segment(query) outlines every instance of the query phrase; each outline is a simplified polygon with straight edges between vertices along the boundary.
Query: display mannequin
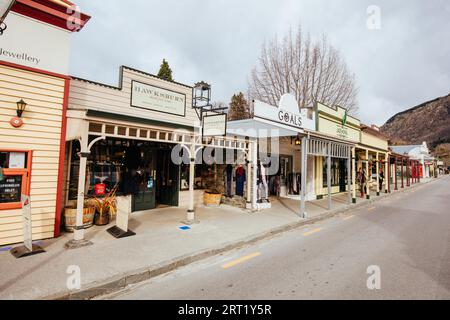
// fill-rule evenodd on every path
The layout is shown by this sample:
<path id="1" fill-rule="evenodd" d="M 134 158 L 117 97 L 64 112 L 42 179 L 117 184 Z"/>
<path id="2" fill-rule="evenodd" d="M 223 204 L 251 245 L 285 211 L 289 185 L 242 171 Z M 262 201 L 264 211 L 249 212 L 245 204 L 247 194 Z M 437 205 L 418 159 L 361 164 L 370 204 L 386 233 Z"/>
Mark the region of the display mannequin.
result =
<path id="1" fill-rule="evenodd" d="M 239 165 L 237 169 L 236 170 L 236 195 L 243 197 L 244 195 L 244 184 L 246 180 L 246 172 L 244 167 L 242 166 L 244 165 Z"/>
<path id="2" fill-rule="evenodd" d="M 228 164 L 225 169 L 224 172 L 225 196 L 228 197 L 232 197 L 233 195 L 233 187 L 234 173 L 233 166 L 230 164 Z"/>

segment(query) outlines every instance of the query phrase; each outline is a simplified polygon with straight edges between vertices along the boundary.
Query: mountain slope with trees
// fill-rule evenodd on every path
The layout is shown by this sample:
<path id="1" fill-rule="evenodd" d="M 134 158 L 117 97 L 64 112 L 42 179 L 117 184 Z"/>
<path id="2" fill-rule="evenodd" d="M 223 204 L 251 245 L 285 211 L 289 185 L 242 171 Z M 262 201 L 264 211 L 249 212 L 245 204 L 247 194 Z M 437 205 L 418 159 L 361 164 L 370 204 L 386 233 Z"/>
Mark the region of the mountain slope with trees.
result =
<path id="1" fill-rule="evenodd" d="M 450 166 L 450 93 L 449 95 L 426 102 L 407 110 L 397 114 L 390 119 L 381 127 L 381 131 L 390 137 L 394 144 L 420 144 L 425 140 L 431 150 L 438 156 L 442 157 Z"/>

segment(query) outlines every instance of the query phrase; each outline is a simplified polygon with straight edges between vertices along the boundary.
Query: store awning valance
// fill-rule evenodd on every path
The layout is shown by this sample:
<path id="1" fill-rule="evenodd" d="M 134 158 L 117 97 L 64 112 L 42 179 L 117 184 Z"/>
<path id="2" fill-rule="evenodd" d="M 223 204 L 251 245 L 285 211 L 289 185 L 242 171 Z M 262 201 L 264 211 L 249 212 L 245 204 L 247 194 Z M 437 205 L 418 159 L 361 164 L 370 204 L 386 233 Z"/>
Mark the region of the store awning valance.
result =
<path id="1" fill-rule="evenodd" d="M 276 123 L 268 120 L 255 117 L 256 118 L 242 120 L 232 121 L 228 122 L 227 127 L 227 134 L 230 135 L 246 137 L 253 138 L 265 138 L 270 137 L 274 138 L 279 137 L 288 137 L 297 136 L 305 132 L 301 129 L 281 124 Z"/>

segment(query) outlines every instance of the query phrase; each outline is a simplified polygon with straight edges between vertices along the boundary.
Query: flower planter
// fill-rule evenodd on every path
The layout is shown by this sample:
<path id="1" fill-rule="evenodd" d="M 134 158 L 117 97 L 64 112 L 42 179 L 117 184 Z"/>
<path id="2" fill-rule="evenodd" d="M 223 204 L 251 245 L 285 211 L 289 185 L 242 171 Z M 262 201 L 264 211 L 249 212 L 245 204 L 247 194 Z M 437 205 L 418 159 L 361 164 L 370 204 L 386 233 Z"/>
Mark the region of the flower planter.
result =
<path id="1" fill-rule="evenodd" d="M 77 209 L 76 208 L 66 207 L 64 213 L 65 229 L 69 232 L 74 232 L 74 231 L 76 224 L 76 213 Z M 83 210 L 83 228 L 86 228 L 85 229 L 89 228 L 93 225 L 95 212 L 95 207 L 89 206 L 91 207 L 85 207 Z"/>
<path id="2" fill-rule="evenodd" d="M 106 225 L 110 223 L 110 215 L 109 213 L 105 213 L 102 215 L 100 215 L 97 211 L 95 214 L 94 222 L 96 226 L 102 226 Z"/>
<path id="3" fill-rule="evenodd" d="M 222 194 L 210 193 L 205 191 L 204 194 L 204 202 L 205 206 L 214 206 L 212 207 L 220 206 L 221 201 L 222 197 Z"/>

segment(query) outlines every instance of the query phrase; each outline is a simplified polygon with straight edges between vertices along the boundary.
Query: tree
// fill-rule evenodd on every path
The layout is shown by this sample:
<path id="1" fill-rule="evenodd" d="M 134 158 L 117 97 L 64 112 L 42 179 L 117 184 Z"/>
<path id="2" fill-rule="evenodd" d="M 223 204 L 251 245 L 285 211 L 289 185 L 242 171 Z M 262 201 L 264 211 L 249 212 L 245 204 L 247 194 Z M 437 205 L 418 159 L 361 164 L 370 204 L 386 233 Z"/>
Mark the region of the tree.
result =
<path id="1" fill-rule="evenodd" d="M 232 96 L 231 101 L 229 105 L 228 116 L 228 120 L 240 120 L 247 119 L 251 117 L 250 107 L 242 92 L 239 93 Z"/>
<path id="2" fill-rule="evenodd" d="M 272 105 L 277 105 L 282 95 L 286 93 L 292 93 L 296 98 L 300 108 L 313 107 L 317 101 L 332 106 L 338 105 L 348 109 L 349 114 L 354 114 L 358 111 L 357 100 L 357 91 L 354 74 L 350 72 L 338 50 L 328 43 L 325 35 L 318 41 L 312 41 L 308 32 L 305 37 L 300 26 L 294 36 L 291 30 L 288 35 L 280 42 L 276 38 L 263 46 L 258 65 L 252 71 L 249 81 L 249 90 L 251 97 Z"/>
<path id="3" fill-rule="evenodd" d="M 157 76 L 162 79 L 165 80 L 169 81 L 173 81 L 172 75 L 172 71 L 168 63 L 164 58 L 163 61 L 160 67 L 160 69 Z"/>

